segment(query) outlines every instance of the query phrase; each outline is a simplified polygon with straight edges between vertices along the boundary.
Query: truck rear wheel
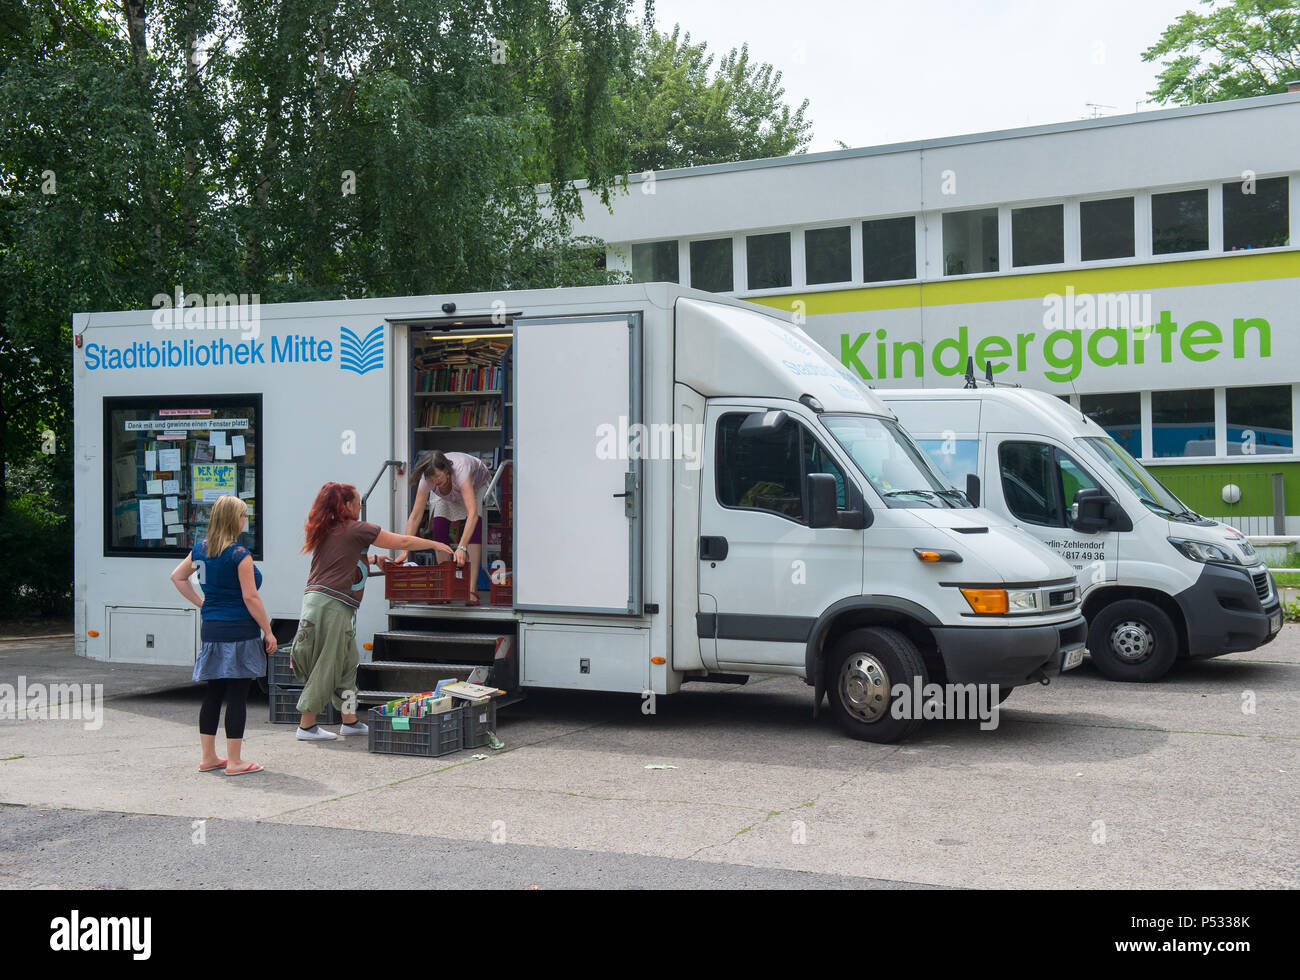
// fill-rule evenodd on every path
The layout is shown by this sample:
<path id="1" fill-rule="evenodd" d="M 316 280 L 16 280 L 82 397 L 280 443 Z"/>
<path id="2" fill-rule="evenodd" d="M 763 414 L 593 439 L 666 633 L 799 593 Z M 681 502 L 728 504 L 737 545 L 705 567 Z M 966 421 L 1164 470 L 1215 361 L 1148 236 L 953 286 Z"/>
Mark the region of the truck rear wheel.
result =
<path id="1" fill-rule="evenodd" d="M 881 627 L 868 627 L 851 631 L 838 641 L 829 657 L 827 679 L 832 710 L 841 729 L 851 737 L 877 743 L 890 743 L 906 737 L 920 725 L 921 718 L 895 718 L 892 710 L 894 685 L 926 685 L 928 674 L 918 649 L 905 635 L 893 629 Z M 909 695 L 900 695 L 910 706 L 913 698 Z"/>
<path id="2" fill-rule="evenodd" d="M 1178 636 L 1174 625 L 1167 614 L 1157 606 L 1144 600 L 1124 599 L 1103 607 L 1094 617 L 1089 626 L 1088 643 L 1089 654 L 1100 672 L 1109 679 L 1134 682 L 1154 681 L 1165 675 L 1176 661 L 1178 653 Z"/>

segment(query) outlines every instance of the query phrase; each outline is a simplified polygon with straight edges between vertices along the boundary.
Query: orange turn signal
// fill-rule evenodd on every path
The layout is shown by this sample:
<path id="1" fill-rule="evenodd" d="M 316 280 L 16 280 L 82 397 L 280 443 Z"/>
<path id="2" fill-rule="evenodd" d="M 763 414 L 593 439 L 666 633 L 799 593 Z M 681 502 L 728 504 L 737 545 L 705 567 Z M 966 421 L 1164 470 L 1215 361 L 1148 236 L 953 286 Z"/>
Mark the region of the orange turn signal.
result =
<path id="1" fill-rule="evenodd" d="M 659 665 L 666 663 L 666 659 L 664 657 L 656 656 L 651 658 L 652 663 Z"/>
<path id="2" fill-rule="evenodd" d="M 988 589 L 962 588 L 961 591 L 974 612 L 984 614 L 1005 614 L 1008 609 L 1008 603 L 1006 591 L 1002 589 Z"/>
<path id="3" fill-rule="evenodd" d="M 373 650 L 373 643 L 368 642 L 363 644 L 364 649 L 369 650 Z"/>
<path id="4" fill-rule="evenodd" d="M 936 551 L 918 550 L 916 553 L 920 561 L 927 562 L 939 562 L 941 558 L 940 554 Z"/>
<path id="5" fill-rule="evenodd" d="M 99 634 L 97 630 L 88 630 L 88 636 L 93 637 L 97 637 Z"/>

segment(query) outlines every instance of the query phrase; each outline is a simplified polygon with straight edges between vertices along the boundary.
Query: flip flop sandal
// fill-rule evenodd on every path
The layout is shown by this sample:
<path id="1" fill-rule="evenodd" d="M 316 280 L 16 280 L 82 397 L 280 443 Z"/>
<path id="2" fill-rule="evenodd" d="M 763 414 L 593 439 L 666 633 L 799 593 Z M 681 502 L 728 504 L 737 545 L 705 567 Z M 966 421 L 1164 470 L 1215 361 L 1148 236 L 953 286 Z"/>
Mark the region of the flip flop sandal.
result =
<path id="1" fill-rule="evenodd" d="M 467 606 L 481 606 L 481 599 L 475 594 L 472 593 L 467 597 L 466 602 Z"/>
<path id="2" fill-rule="evenodd" d="M 226 776 L 234 776 L 246 774 L 250 774 L 264 771 L 264 769 L 260 764 L 252 763 L 247 767 L 236 771 L 226 770 Z"/>
<path id="3" fill-rule="evenodd" d="M 198 770 L 201 773 L 212 772 L 224 769 L 227 764 L 228 759 L 220 759 L 215 766 L 205 767 L 200 766 Z"/>

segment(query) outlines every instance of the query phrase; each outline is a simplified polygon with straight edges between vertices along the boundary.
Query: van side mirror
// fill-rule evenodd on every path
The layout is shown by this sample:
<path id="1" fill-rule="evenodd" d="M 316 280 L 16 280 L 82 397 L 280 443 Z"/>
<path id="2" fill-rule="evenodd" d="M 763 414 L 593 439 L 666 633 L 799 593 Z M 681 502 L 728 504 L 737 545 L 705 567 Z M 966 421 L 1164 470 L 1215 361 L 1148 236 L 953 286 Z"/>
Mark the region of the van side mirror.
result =
<path id="1" fill-rule="evenodd" d="M 806 476 L 809 506 L 808 518 L 810 528 L 837 527 L 837 485 L 835 476 L 827 473 L 811 473 Z"/>
<path id="2" fill-rule="evenodd" d="M 966 486 L 965 495 L 972 506 L 976 507 L 980 506 L 980 478 L 976 475 L 972 473 L 966 475 Z"/>
<path id="3" fill-rule="evenodd" d="M 1110 529 L 1114 521 L 1114 513 L 1116 502 L 1100 488 L 1085 488 L 1077 491 L 1071 509 L 1070 526 L 1073 530 L 1085 533 L 1094 533 Z"/>
<path id="4" fill-rule="evenodd" d="M 756 439 L 760 440 L 777 438 L 780 432 L 789 419 L 788 413 L 783 410 L 773 410 L 752 413 L 743 420 L 737 431 L 739 437 L 746 439 Z"/>

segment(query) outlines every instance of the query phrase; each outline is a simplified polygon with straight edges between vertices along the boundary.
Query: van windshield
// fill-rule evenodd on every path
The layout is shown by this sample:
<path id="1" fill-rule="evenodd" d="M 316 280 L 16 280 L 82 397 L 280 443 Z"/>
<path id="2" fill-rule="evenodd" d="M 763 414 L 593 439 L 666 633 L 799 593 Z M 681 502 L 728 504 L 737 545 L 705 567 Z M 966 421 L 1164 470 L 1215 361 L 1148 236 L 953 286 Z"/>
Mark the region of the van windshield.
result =
<path id="1" fill-rule="evenodd" d="M 1075 440 L 1088 449 L 1108 467 L 1110 471 L 1128 486 L 1138 497 L 1141 503 L 1153 512 L 1163 517 L 1195 516 L 1180 500 L 1111 437 L 1081 437 Z"/>
<path id="2" fill-rule="evenodd" d="M 862 473 L 890 507 L 908 508 L 929 507 L 970 507 L 964 493 L 953 488 L 935 471 L 928 457 L 895 422 L 877 417 L 857 415 L 821 415 L 821 422 L 853 460 Z"/>

